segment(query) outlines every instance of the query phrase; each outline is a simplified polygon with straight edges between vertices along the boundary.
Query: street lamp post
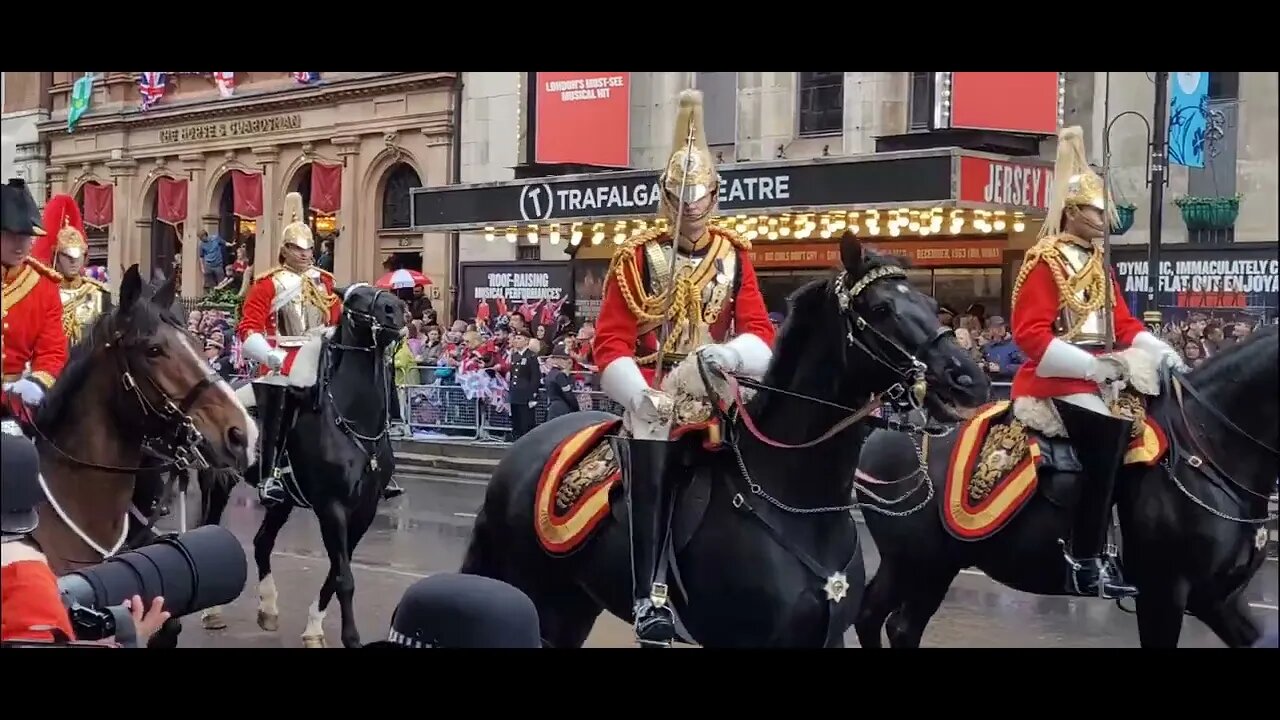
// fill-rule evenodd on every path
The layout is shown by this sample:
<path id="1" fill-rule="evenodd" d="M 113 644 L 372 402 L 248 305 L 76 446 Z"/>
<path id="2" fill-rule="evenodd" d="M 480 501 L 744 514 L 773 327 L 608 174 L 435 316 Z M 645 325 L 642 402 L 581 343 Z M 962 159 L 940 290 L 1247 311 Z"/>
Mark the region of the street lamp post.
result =
<path id="1" fill-rule="evenodd" d="M 1160 252 L 1163 216 L 1164 189 L 1168 179 L 1168 131 L 1166 127 L 1168 112 L 1168 90 L 1169 72 L 1156 72 L 1155 77 L 1155 97 L 1150 146 L 1151 168 L 1150 177 L 1151 195 L 1147 300 L 1146 307 L 1143 313 L 1143 321 L 1153 333 L 1158 332 L 1162 323 L 1162 316 L 1158 303 L 1158 294 L 1160 278 Z"/>
<path id="2" fill-rule="evenodd" d="M 1106 123 L 1103 135 L 1104 156 L 1103 161 L 1103 177 L 1110 188 L 1110 137 L 1112 128 L 1117 121 L 1126 116 L 1134 116 L 1143 122 L 1148 140 L 1148 153 L 1146 183 L 1150 190 L 1150 225 L 1149 260 L 1145 309 L 1143 313 L 1143 320 L 1153 332 L 1157 332 L 1162 324 L 1162 317 L 1158 303 L 1160 250 L 1163 215 L 1164 190 L 1168 180 L 1168 132 L 1166 127 L 1168 114 L 1168 72 L 1157 72 L 1155 76 L 1155 102 L 1153 114 L 1154 123 L 1149 123 L 1142 113 L 1130 110 L 1120 113 Z M 1109 72 L 1107 72 L 1104 104 L 1104 118 L 1109 112 Z M 1108 230 L 1105 234 L 1104 247 L 1109 249 L 1109 221 Z"/>

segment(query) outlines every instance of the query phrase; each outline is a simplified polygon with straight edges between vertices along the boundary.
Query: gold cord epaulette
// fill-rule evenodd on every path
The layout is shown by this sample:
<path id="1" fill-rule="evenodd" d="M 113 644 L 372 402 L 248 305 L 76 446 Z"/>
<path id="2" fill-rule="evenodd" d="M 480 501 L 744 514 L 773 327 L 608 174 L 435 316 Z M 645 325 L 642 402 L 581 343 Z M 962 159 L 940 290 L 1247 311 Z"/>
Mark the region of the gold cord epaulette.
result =
<path id="1" fill-rule="evenodd" d="M 302 293 L 305 301 L 309 301 L 312 305 L 326 311 L 332 308 L 334 304 L 338 302 L 339 298 L 336 294 L 328 292 L 322 292 L 315 282 L 303 275 L 302 278 Z"/>
<path id="2" fill-rule="evenodd" d="M 713 227 L 708 231 L 713 235 L 719 235 L 726 238 L 737 248 L 741 250 L 750 250 L 752 246 L 751 241 L 741 236 L 734 231 L 726 228 Z"/>
<path id="3" fill-rule="evenodd" d="M 34 257 L 28 256 L 26 261 L 35 271 L 53 281 L 60 282 L 62 278 L 60 274 Z"/>
<path id="4" fill-rule="evenodd" d="M 1083 268 L 1070 278 L 1063 272 L 1067 262 L 1056 245 L 1059 241 L 1070 242 L 1059 235 L 1050 235 L 1042 238 L 1028 250 L 1012 288 L 1011 305 L 1016 308 L 1020 291 L 1025 280 L 1038 262 L 1045 262 L 1053 276 L 1059 297 L 1059 309 L 1066 308 L 1071 311 L 1072 325 L 1062 337 L 1066 342 L 1074 339 L 1089 316 L 1103 307 L 1105 299 L 1108 295 L 1114 308 L 1114 284 L 1109 282 L 1109 275 L 1103 266 L 1100 252 L 1093 252 Z M 1078 298 L 1082 290 L 1085 300 Z"/>

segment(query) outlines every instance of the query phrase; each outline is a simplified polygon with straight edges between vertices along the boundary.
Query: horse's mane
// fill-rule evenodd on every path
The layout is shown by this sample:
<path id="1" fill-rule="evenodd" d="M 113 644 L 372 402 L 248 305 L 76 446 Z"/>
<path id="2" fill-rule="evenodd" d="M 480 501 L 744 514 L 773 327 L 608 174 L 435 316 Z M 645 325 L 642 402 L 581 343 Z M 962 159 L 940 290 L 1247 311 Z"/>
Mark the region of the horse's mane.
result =
<path id="1" fill-rule="evenodd" d="M 111 312 L 103 313 L 89 328 L 79 343 L 72 347 L 68 360 L 53 386 L 46 395 L 33 420 L 43 433 L 50 434 L 75 405 L 81 390 L 94 371 L 103 372 L 95 351 L 114 338 L 121 325 L 121 308 L 115 308 Z M 163 323 L 185 330 L 172 308 L 160 308 L 149 300 L 155 290 L 136 301 L 127 315 L 129 331 L 146 336 L 155 334 Z"/>
<path id="2" fill-rule="evenodd" d="M 787 387 L 802 369 L 808 374 L 816 374 L 824 367 L 829 368 L 838 363 L 840 355 L 826 352 L 815 352 L 811 340 L 812 335 L 825 327 L 836 307 L 831 285 L 837 272 L 833 272 L 828 275 L 809 282 L 799 288 L 788 297 L 788 311 L 786 319 L 776 335 L 774 346 L 775 353 L 763 382 L 771 387 Z M 909 268 L 906 258 L 865 249 L 860 270 L 862 275 L 880 267 Z M 832 331 L 828 342 L 837 344 L 844 333 Z M 838 373 L 829 372 L 825 374 L 834 382 Z M 834 392 L 834 386 L 828 390 Z"/>
<path id="3" fill-rule="evenodd" d="M 1220 376 L 1238 378 L 1244 375 L 1245 371 L 1254 360 L 1255 351 L 1259 345 L 1277 342 L 1276 336 L 1280 329 L 1278 325 L 1266 325 L 1253 332 L 1244 340 L 1237 342 L 1207 358 L 1203 364 L 1189 373 L 1188 377 L 1198 388 L 1200 383 L 1214 383 Z M 1277 370 L 1273 364 L 1272 369 Z"/>

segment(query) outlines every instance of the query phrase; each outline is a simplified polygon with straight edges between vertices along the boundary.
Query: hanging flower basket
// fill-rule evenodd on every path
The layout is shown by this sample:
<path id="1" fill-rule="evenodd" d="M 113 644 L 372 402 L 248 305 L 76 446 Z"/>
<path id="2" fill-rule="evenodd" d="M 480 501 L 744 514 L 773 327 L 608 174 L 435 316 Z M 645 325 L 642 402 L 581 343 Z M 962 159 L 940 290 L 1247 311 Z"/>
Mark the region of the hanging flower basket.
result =
<path id="1" fill-rule="evenodd" d="M 1136 207 L 1134 204 L 1117 204 L 1115 209 L 1119 220 L 1111 225 L 1111 235 L 1122 235 L 1130 229 L 1134 225 Z"/>
<path id="2" fill-rule="evenodd" d="M 1191 231 L 1204 230 L 1223 230 L 1233 227 L 1239 213 L 1239 205 L 1242 196 L 1238 194 L 1231 197 L 1197 197 L 1187 196 L 1175 200 L 1175 204 L 1179 207 L 1187 229 Z"/>

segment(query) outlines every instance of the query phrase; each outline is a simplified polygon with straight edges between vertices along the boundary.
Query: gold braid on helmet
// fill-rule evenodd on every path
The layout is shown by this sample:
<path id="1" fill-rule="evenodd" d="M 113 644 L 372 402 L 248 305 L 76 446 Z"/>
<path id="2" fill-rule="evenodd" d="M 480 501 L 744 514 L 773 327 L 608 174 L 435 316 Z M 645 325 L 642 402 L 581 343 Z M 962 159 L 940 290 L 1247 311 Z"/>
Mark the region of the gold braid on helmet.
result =
<path id="1" fill-rule="evenodd" d="M 1058 242 L 1072 242 L 1058 236 L 1044 237 L 1028 250 L 1014 283 L 1011 295 L 1011 305 L 1015 307 L 1024 281 L 1038 262 L 1044 262 L 1051 271 L 1059 296 L 1059 309 L 1066 308 L 1070 310 L 1071 325 L 1061 338 L 1069 342 L 1075 338 L 1088 317 L 1103 307 L 1105 295 L 1104 290 L 1108 293 L 1113 307 L 1115 301 L 1114 286 L 1110 281 L 1102 263 L 1102 253 L 1095 250 L 1078 273 L 1069 278 L 1063 270 L 1066 262 L 1057 246 Z M 1080 300 L 1078 295 L 1082 290 L 1085 300 Z"/>
<path id="2" fill-rule="evenodd" d="M 636 260 L 636 250 L 649 242 L 661 239 L 667 231 L 653 229 L 628 238 L 615 252 L 608 273 L 616 278 L 618 288 L 628 308 L 636 319 L 639 326 L 664 324 L 670 321 L 672 330 L 663 345 L 663 352 L 671 355 L 681 342 L 693 336 L 696 328 L 703 322 L 701 297 L 689 274 L 677 272 L 674 284 L 670 291 L 672 299 L 669 310 L 667 306 L 668 292 L 651 294 L 646 290 L 642 272 Z M 737 249 L 750 249 L 751 243 L 731 231 L 713 226 L 707 229 L 713 235 L 725 236 Z M 658 352 L 635 359 L 639 365 L 655 362 Z"/>

